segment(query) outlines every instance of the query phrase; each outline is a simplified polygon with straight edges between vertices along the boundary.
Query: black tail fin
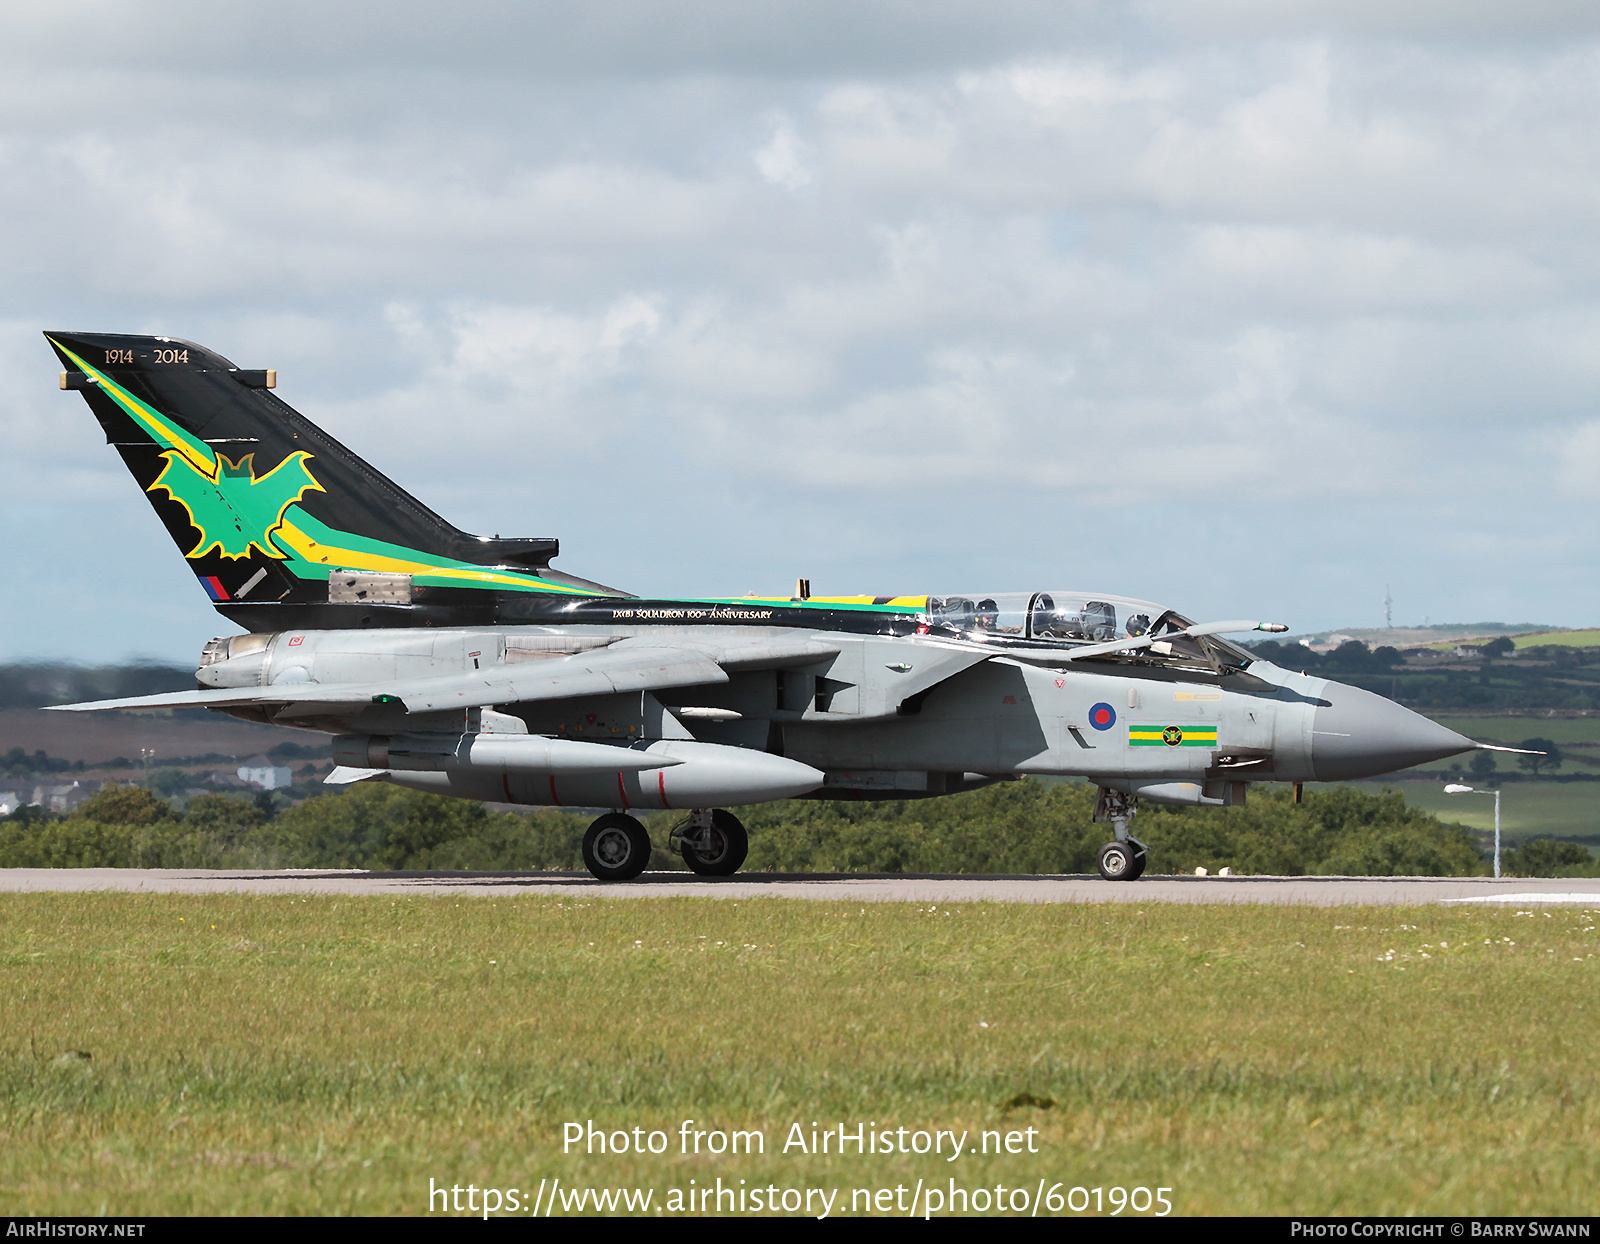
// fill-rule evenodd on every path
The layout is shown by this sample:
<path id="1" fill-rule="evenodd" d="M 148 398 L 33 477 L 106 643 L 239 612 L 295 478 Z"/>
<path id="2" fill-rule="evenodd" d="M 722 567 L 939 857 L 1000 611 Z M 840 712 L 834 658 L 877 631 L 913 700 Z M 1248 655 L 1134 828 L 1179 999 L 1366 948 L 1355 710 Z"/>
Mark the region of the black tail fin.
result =
<path id="1" fill-rule="evenodd" d="M 62 388 L 79 389 L 219 611 L 249 629 L 479 623 L 493 621 L 504 594 L 611 595 L 613 591 L 553 572 L 547 566 L 559 549 L 555 539 L 490 539 L 461 532 L 273 395 L 274 372 L 245 370 L 193 343 L 171 338 L 71 333 L 45 334 L 63 363 Z"/>

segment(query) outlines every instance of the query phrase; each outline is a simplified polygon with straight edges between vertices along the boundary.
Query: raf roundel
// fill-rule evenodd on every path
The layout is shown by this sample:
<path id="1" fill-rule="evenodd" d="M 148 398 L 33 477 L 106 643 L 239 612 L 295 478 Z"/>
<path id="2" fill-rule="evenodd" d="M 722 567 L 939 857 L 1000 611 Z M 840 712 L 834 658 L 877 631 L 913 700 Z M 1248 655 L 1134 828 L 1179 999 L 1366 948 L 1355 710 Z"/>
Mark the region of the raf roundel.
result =
<path id="1" fill-rule="evenodd" d="M 1091 707 L 1089 714 L 1089 723 L 1095 730 L 1102 731 L 1109 730 L 1116 723 L 1116 712 L 1109 703 L 1100 702 Z"/>

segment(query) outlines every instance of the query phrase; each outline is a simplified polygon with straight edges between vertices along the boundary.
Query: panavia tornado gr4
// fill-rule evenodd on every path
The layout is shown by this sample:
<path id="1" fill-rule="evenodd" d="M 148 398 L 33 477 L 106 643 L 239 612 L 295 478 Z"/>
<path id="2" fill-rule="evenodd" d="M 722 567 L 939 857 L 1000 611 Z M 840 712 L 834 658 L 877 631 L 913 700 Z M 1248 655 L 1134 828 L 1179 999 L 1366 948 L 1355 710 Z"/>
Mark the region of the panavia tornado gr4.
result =
<path id="1" fill-rule="evenodd" d="M 1248 620 L 1197 623 L 1166 606 L 1104 593 L 1066 590 L 814 597 L 802 581 L 792 598 L 644 599 L 552 569 L 556 539 L 480 537 L 461 532 L 274 396 L 275 372 L 243 369 L 190 341 L 146 336 L 46 333 L 63 366 L 60 387 L 81 393 L 219 613 L 246 632 L 212 640 L 200 655 L 196 691 L 68 706 L 76 710 L 188 705 L 332 735 L 333 783 L 380 781 L 474 800 L 610 809 L 588 829 L 582 853 L 596 878 L 626 880 L 647 867 L 651 844 L 634 811 L 669 809 L 686 813 L 669 840 L 697 874 L 731 875 L 746 858 L 747 832 L 726 807 L 785 798 L 902 799 L 944 795 L 1030 775 L 1073 775 L 1099 786 L 1096 819 L 1113 826 L 1098 863 L 1107 880 L 1134 880 L 1145 870 L 1146 848 L 1128 829 L 1137 802 L 1238 807 L 1253 782 L 1333 781 L 1379 774 L 1472 749 L 1475 743 L 1372 693 L 1272 666 L 1222 636 L 1287 628 Z"/>

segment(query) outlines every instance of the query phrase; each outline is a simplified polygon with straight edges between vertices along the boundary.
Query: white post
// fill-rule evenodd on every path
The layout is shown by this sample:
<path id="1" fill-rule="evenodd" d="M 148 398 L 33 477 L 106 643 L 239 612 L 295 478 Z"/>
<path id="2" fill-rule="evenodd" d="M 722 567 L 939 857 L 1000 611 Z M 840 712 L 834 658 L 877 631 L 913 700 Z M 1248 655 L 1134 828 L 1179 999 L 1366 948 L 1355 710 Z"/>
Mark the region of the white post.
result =
<path id="1" fill-rule="evenodd" d="M 1495 800 L 1494 863 L 1494 878 L 1501 879 L 1501 835 L 1500 804 L 1501 790 L 1497 788 L 1492 792 Z M 1461 784 L 1447 784 L 1443 789 L 1446 794 L 1478 793 L 1489 794 L 1491 791 L 1483 791 Z"/>
<path id="2" fill-rule="evenodd" d="M 1501 877 L 1501 843 L 1500 820 L 1500 801 L 1501 791 L 1497 788 L 1495 792 L 1495 841 L 1494 864 L 1494 875 L 1497 880 Z"/>

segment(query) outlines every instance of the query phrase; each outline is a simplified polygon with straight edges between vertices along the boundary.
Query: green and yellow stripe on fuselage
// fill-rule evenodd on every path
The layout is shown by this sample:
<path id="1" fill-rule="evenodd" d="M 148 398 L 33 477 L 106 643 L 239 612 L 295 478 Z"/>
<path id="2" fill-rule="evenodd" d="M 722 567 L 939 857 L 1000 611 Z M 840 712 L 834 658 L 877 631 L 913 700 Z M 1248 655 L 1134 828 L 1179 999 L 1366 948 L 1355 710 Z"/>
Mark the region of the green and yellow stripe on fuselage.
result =
<path id="1" fill-rule="evenodd" d="M 1173 724 L 1157 725 L 1130 724 L 1128 740 L 1130 747 L 1163 747 L 1172 748 L 1183 747 L 1214 748 L 1218 746 L 1216 725 L 1191 724 L 1182 726 Z"/>

